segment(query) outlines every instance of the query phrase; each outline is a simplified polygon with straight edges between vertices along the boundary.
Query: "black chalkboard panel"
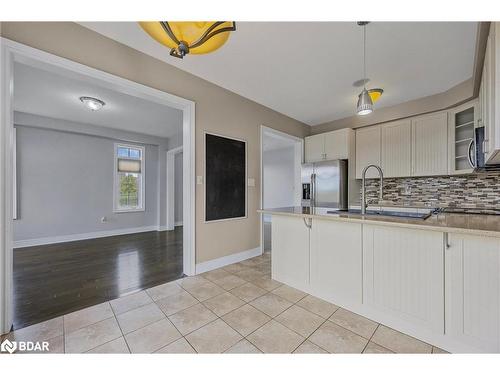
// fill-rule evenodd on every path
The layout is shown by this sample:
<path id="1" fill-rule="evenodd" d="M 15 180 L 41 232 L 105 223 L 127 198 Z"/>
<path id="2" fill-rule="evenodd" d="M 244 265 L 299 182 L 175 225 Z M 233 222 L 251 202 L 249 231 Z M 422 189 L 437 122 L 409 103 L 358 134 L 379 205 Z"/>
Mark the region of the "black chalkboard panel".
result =
<path id="1" fill-rule="evenodd" d="M 205 136 L 205 160 L 206 158 L 205 179 L 205 220 L 209 221 L 246 217 L 246 142 L 206 133 Z"/>

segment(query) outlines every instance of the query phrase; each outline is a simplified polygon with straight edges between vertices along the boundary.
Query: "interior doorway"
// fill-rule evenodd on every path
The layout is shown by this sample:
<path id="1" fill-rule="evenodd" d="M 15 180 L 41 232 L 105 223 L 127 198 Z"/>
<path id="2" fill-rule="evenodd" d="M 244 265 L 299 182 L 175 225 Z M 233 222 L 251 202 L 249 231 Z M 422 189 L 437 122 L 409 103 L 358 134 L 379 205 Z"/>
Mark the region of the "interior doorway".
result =
<path id="1" fill-rule="evenodd" d="M 1 219 L 0 241 L 0 333 L 8 332 L 13 325 L 15 304 L 14 289 L 25 290 L 19 282 L 24 276 L 15 273 L 14 263 L 28 261 L 30 251 L 65 248 L 59 255 L 73 250 L 91 271 L 101 272 L 88 283 L 89 273 L 82 273 L 82 280 L 74 280 L 77 273 L 65 272 L 70 281 L 54 281 L 44 289 L 50 292 L 51 286 L 60 285 L 78 296 L 78 301 L 66 300 L 65 311 L 53 306 L 43 310 L 49 314 L 61 314 L 113 298 L 152 286 L 165 272 L 157 266 L 159 259 L 174 260 L 180 274 L 192 275 L 195 271 L 195 204 L 194 144 L 195 140 L 194 102 L 7 40 L 2 39 L 1 77 L 5 91 L 1 98 L 1 146 L 6 152 L 0 154 L 1 180 L 13 183 L 0 185 L 1 193 L 5 198 L 0 203 L 4 215 Z M 50 108 L 41 94 L 22 108 L 14 94 L 22 92 L 18 86 L 13 92 L 6 89 L 20 82 L 15 70 L 26 78 L 30 74 L 50 76 L 42 89 L 60 81 L 61 85 L 46 96 L 54 101 L 61 98 L 84 110 L 86 118 L 68 118 L 62 114 L 66 107 L 62 104 L 55 108 L 59 113 L 29 112 L 33 108 Z M 164 190 L 166 151 L 179 144 L 183 146 L 182 170 L 178 179 L 182 181 L 182 205 L 176 209 L 182 212 L 182 225 L 171 234 L 165 230 L 165 195 Z M 166 116 L 160 112 L 162 106 L 171 108 L 179 114 L 179 132 L 175 134 L 155 134 L 154 127 L 160 132 Z M 157 108 L 160 121 L 146 129 L 144 116 L 134 121 L 127 110 L 135 110 L 144 105 L 143 110 L 150 115 L 152 107 Z M 81 97 L 93 96 L 98 98 L 109 95 L 102 112 L 92 112 Z M 39 184 L 26 184 L 28 178 L 44 177 L 55 171 L 59 177 Z M 51 188 L 60 193 L 46 210 L 36 210 L 35 204 L 48 205 L 49 196 L 42 191 L 52 192 Z M 165 255 L 134 249 L 141 246 L 161 252 L 166 245 L 176 251 Z M 39 175 L 21 168 L 31 166 L 33 159 L 42 166 Z M 40 318 L 27 314 L 20 325 L 31 324 Z M 157 273 L 151 277 L 138 274 L 146 269 L 143 264 L 151 264 L 150 270 Z M 99 113 L 110 115 L 101 123 L 92 123 Z M 48 221 L 65 219 L 63 225 L 44 226 Z M 90 263 L 105 254 L 109 259 L 94 266 Z M 56 209 L 73 209 L 75 215 L 59 213 Z M 111 116 L 117 111 L 123 114 L 122 121 Z M 112 271 L 103 268 L 103 263 L 115 265 Z M 65 84 L 65 80 L 79 82 L 81 86 Z M 90 242 L 96 243 L 95 254 L 91 254 Z M 91 208 L 90 221 L 82 221 Z M 103 153 L 94 152 L 97 146 L 103 146 Z M 84 186 L 88 196 L 77 192 Z M 100 193 L 104 198 L 103 203 L 95 199 Z M 135 122 L 134 126 L 126 128 L 121 125 Z M 64 233 L 49 232 L 57 229 L 65 229 Z M 33 216 L 45 211 L 46 217 Z M 35 289 L 31 279 L 29 286 Z M 105 126 L 114 123 L 120 126 Z M 68 265 L 64 259 L 60 264 Z M 55 293 L 66 296 L 65 292 Z"/>
<path id="2" fill-rule="evenodd" d="M 303 140 L 279 131 L 263 126 L 261 128 L 261 208 L 266 209 L 300 205 L 301 197 L 301 186 L 300 173 L 303 156 Z M 272 252 L 271 224 L 271 215 L 262 214 L 261 217 L 261 247 L 263 252 Z"/>

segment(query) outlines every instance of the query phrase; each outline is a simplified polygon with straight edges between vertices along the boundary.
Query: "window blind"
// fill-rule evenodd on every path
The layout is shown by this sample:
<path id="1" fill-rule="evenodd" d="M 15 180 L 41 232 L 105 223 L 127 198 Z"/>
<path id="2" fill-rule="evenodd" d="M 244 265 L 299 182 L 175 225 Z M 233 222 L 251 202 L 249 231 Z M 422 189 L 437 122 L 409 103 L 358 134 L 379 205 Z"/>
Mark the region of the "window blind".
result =
<path id="1" fill-rule="evenodd" d="M 140 160 L 120 159 L 119 157 L 117 164 L 117 172 L 136 173 L 141 173 L 141 162 Z"/>

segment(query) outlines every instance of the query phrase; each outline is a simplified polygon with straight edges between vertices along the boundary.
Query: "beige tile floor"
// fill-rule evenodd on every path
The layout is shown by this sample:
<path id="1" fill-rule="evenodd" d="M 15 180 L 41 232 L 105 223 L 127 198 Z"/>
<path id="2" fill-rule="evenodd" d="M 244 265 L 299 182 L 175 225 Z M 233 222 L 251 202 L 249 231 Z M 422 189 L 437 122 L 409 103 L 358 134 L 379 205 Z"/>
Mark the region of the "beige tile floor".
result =
<path id="1" fill-rule="evenodd" d="M 270 254 L 266 254 L 196 276 L 179 280 L 158 286 L 38 324 L 10 333 L 5 337 L 15 340 L 49 341 L 53 353 L 236 353 L 443 353 L 440 349 L 322 300 L 270 279 L 271 267 Z"/>

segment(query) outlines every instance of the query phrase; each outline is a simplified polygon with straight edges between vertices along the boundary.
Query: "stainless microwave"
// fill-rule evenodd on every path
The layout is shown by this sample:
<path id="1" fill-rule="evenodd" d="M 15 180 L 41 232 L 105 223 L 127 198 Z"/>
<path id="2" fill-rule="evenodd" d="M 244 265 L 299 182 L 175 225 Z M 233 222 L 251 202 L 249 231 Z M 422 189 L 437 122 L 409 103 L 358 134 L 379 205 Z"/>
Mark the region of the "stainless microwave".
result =
<path id="1" fill-rule="evenodd" d="M 496 171 L 500 171 L 500 164 L 486 164 L 485 153 L 484 149 L 485 139 L 485 127 L 479 127 L 474 129 L 474 138 L 469 145 L 468 152 L 468 159 L 471 166 L 475 172 Z"/>

